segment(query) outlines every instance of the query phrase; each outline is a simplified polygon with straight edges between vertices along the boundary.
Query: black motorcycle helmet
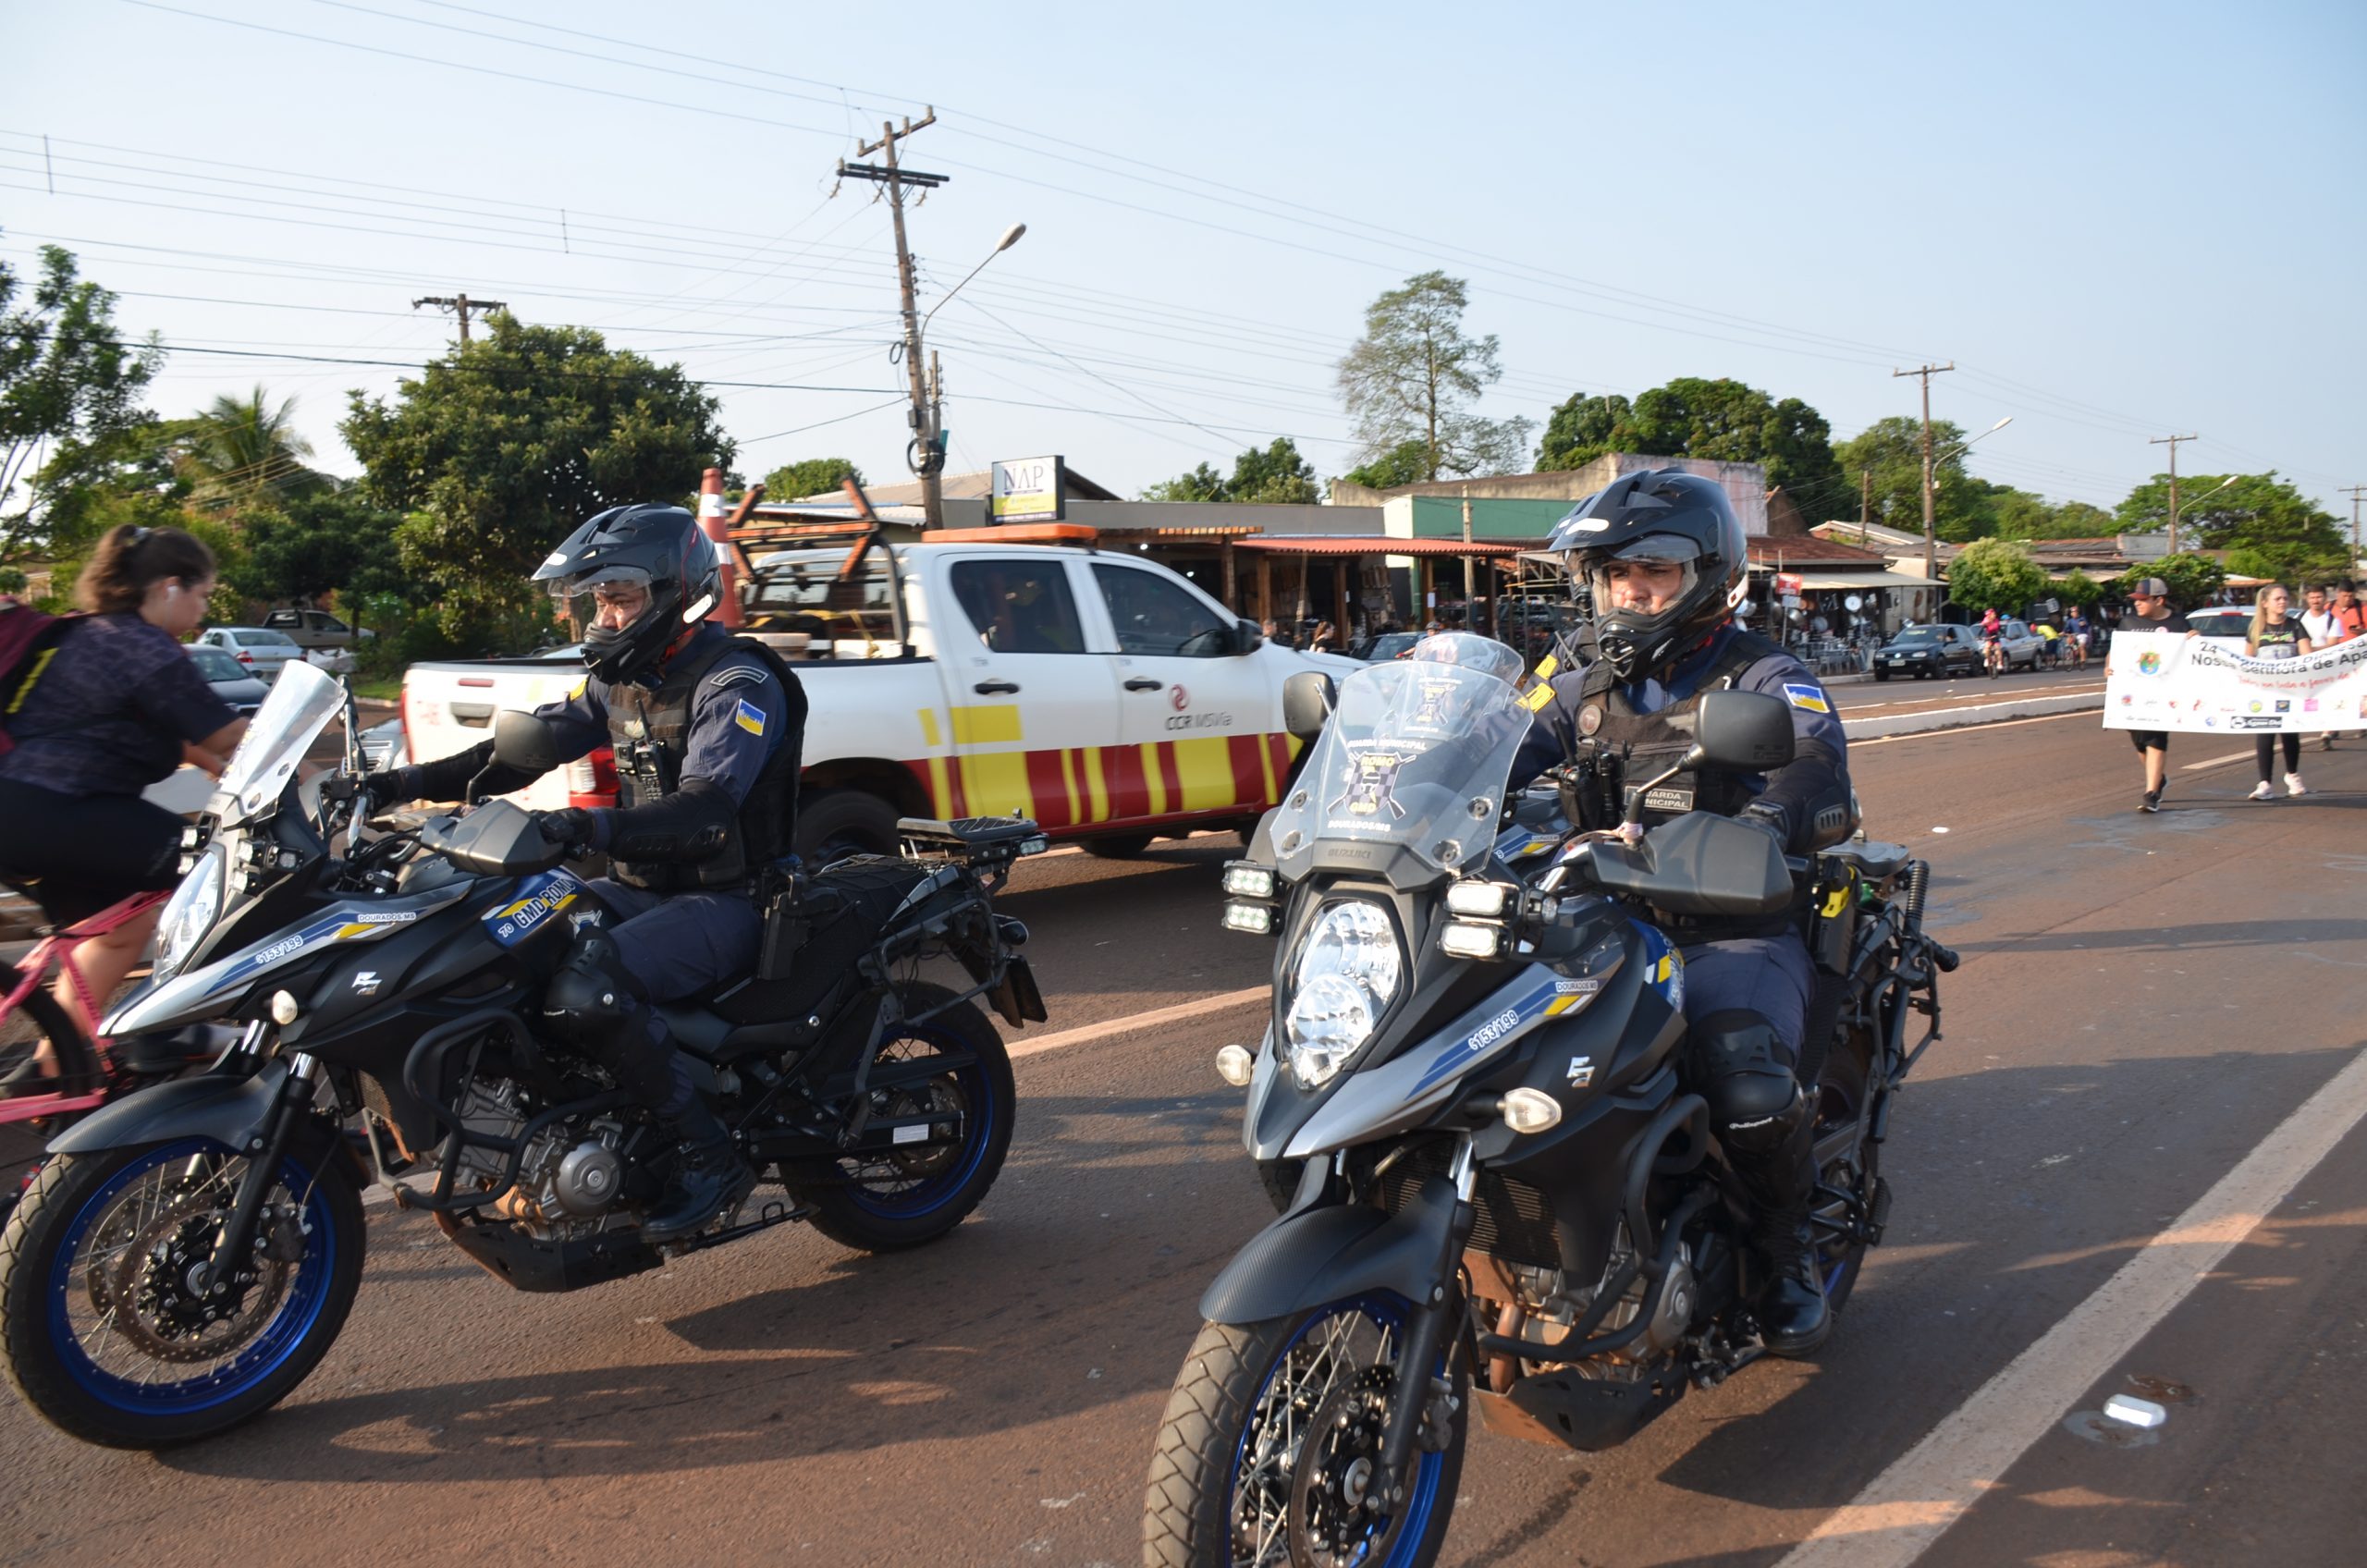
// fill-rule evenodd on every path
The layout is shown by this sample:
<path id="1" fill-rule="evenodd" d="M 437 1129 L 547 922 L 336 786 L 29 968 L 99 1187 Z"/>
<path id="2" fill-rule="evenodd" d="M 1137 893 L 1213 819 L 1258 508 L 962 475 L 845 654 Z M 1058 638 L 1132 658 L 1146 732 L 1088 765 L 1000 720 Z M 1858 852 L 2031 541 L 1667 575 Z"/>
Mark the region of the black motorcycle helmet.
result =
<path id="1" fill-rule="evenodd" d="M 1580 502 L 1555 528 L 1548 547 L 1561 554 L 1576 582 L 1592 594 L 1594 638 L 1600 656 L 1623 681 L 1650 675 L 1674 663 L 1729 618 L 1744 589 L 1748 569 L 1746 537 L 1722 484 L 1673 468 L 1627 474 Z M 1614 606 L 1605 569 L 1613 559 L 1674 563 L 1686 569 L 1682 589 L 1666 607 L 1651 613 Z"/>
<path id="2" fill-rule="evenodd" d="M 656 684 L 658 663 L 685 628 L 704 619 L 717 605 L 721 574 L 714 543 L 702 533 L 693 513 L 679 507 L 636 503 L 609 508 L 585 522 L 546 559 L 533 580 L 546 583 L 567 615 L 584 629 L 584 660 L 593 675 L 608 684 Z M 628 584 L 644 589 L 648 603 L 630 623 L 619 629 L 598 624 L 599 589 Z"/>

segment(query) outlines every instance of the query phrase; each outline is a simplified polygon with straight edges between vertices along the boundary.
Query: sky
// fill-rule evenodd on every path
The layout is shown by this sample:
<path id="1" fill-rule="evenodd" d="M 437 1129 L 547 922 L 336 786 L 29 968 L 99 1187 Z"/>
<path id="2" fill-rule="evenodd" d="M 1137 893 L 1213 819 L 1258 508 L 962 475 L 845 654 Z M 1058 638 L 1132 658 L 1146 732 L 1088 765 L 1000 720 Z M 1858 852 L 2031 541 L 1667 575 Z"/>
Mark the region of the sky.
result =
<path id="1" fill-rule="evenodd" d="M 849 456 L 877 483 L 905 477 L 893 251 L 886 207 L 832 171 L 887 120 L 937 112 L 901 157 L 950 179 L 907 216 L 946 386 L 952 469 L 1049 453 L 1122 495 L 1286 434 L 1326 477 L 1359 461 L 1332 374 L 1376 294 L 1432 268 L 1469 281 L 1468 331 L 1499 337 L 1503 372 L 1482 411 L 1539 421 L 1572 392 L 1632 394 L 1679 376 L 1731 377 L 1819 408 L 1839 438 L 1919 406 L 1911 367 L 1932 362 L 1932 414 L 1981 432 L 1968 465 L 1986 479 L 2109 507 L 2162 467 L 2174 433 L 2182 474 L 2276 470 L 2347 521 L 2346 485 L 2365 483 L 2367 8 L 2355 4 L 1864 6 L 852 6 L 591 0 L 0 0 L 0 259 L 23 271 L 52 242 L 120 298 L 117 320 L 172 349 L 150 404 L 171 415 L 255 386 L 288 398 L 323 469 L 357 471 L 335 429 L 353 388 L 377 398 L 450 344 L 452 319 L 412 299 L 465 292 L 681 365 L 715 389 L 746 474 L 814 455 Z"/>

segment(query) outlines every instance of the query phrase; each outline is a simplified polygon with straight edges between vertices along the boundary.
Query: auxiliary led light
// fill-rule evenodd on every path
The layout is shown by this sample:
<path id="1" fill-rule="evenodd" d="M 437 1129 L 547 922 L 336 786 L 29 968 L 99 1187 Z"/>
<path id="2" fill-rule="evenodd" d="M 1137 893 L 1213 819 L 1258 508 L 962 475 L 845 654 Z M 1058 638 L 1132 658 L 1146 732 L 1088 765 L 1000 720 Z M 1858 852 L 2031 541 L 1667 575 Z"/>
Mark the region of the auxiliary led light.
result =
<path id="1" fill-rule="evenodd" d="M 1233 862 L 1225 866 L 1222 877 L 1222 890 L 1228 897 L 1270 900 L 1275 891 L 1275 877 L 1273 869 L 1249 862 Z"/>
<path id="2" fill-rule="evenodd" d="M 1270 935 L 1273 926 L 1274 912 L 1269 905 L 1229 900 L 1224 906 L 1220 924 L 1226 929 L 1257 935 Z"/>
<path id="3" fill-rule="evenodd" d="M 1447 924 L 1441 931 L 1441 949 L 1451 957 L 1488 961 L 1501 955 L 1507 935 L 1501 926 L 1456 922 Z"/>
<path id="4" fill-rule="evenodd" d="M 1493 919 L 1502 916 L 1513 888 L 1506 884 L 1483 880 L 1472 879 L 1453 882 L 1447 888 L 1445 901 L 1450 912 L 1457 915 Z"/>

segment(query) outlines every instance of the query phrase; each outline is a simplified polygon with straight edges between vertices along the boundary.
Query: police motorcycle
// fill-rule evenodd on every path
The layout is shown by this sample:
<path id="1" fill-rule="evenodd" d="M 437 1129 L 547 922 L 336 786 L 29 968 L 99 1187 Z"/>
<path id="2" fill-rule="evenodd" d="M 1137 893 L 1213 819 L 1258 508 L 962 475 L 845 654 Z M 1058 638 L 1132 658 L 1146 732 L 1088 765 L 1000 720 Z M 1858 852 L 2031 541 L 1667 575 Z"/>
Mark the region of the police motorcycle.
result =
<path id="1" fill-rule="evenodd" d="M 1919 925 L 1929 867 L 1895 846 L 1855 844 L 1798 863 L 1750 827 L 1690 810 L 1645 831 L 1643 801 L 1660 778 L 1611 786 L 1625 807 L 1610 827 L 1570 829 L 1548 863 L 1517 873 L 1496 852 L 1507 774 L 1530 717 L 1509 682 L 1481 669 L 1410 662 L 1359 670 L 1331 698 L 1309 677 L 1286 689 L 1286 723 L 1317 743 L 1296 786 L 1225 880 L 1227 926 L 1277 938 L 1271 1019 L 1260 1047 L 1220 1050 L 1220 1074 L 1248 1090 L 1243 1139 L 1252 1158 L 1300 1172 L 1285 1213 L 1244 1247 L 1205 1292 L 1202 1329 L 1175 1382 L 1149 1470 L 1145 1561 L 1163 1564 L 1432 1563 L 1449 1527 L 1473 1408 L 1490 1429 L 1590 1452 L 1621 1444 L 1695 1386 L 1712 1386 L 1763 1353 L 1748 1304 L 1756 1291 L 1746 1199 L 1714 1143 L 1704 1101 L 1679 1086 L 1684 961 L 1644 911 L 1749 915 L 1797 907 L 1796 876 L 1811 877 L 1833 1000 L 1802 1075 L 1818 1085 L 1816 1239 L 1833 1306 L 1846 1299 L 1866 1248 L 1881 1241 L 1890 1195 L 1878 1168 L 1892 1094 L 1939 1032 L 1935 974 L 1956 963 Z M 1794 729 L 1779 699 L 1725 690 L 1704 696 L 1686 768 L 1760 771 L 1790 760 Z"/>
<path id="2" fill-rule="evenodd" d="M 268 1409 L 312 1372 L 340 1330 L 363 1273 L 362 1187 L 375 1178 L 496 1278 L 522 1292 L 580 1290 L 795 1219 L 866 1251 L 911 1247 L 947 1232 L 980 1202 L 1003 1164 L 1015 1112 L 1011 1063 L 981 1000 L 1012 1024 L 1045 1017 L 1017 921 L 993 913 L 990 896 L 1043 836 L 1026 820 L 904 821 L 906 857 L 853 856 L 774 888 L 756 973 L 690 1002 L 657 1009 L 745 1157 L 779 1183 L 662 1252 L 641 1239 L 638 1214 L 660 1194 L 677 1145 L 590 1060 L 537 1032 L 539 992 L 595 904 L 528 813 L 501 799 L 363 840 L 350 797 L 298 778 L 309 747 L 351 698 L 313 667 L 292 663 L 275 685 L 187 844 L 190 868 L 162 915 L 153 977 L 106 1024 L 117 1035 L 227 1020 L 241 1031 L 211 1069 L 123 1098 L 68 1129 L 0 1236 L 0 1365 L 26 1402 L 59 1429 L 95 1444 L 149 1449 L 220 1432 Z M 531 714 L 497 717 L 496 759 L 539 771 L 553 740 Z M 922 961 L 949 956 L 971 983 L 959 990 L 919 978 Z M 345 778 L 362 766 L 349 738 Z"/>

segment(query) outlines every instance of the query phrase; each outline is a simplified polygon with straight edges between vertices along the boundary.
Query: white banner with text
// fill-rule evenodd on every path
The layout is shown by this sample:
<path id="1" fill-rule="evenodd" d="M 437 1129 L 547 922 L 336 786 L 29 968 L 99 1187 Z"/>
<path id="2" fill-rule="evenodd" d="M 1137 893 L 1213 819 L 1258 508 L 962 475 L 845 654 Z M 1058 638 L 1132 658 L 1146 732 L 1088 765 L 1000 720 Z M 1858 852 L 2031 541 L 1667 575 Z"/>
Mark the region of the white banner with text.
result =
<path id="1" fill-rule="evenodd" d="M 2103 727 L 2125 729 L 2207 733 L 2309 732 L 2367 728 L 2367 639 L 2358 639 L 2295 658 L 2246 658 L 2238 645 L 2176 633 L 2118 631 L 2112 637 L 2107 658 Z"/>

